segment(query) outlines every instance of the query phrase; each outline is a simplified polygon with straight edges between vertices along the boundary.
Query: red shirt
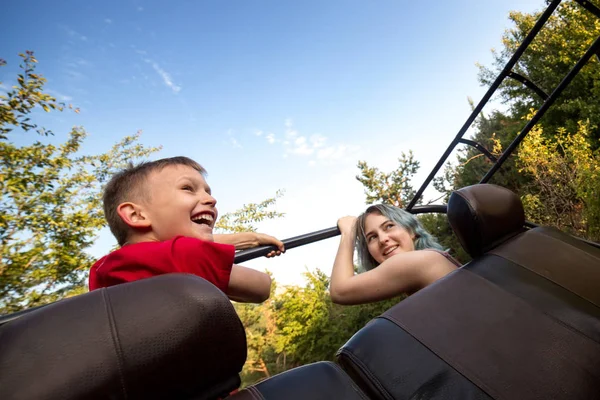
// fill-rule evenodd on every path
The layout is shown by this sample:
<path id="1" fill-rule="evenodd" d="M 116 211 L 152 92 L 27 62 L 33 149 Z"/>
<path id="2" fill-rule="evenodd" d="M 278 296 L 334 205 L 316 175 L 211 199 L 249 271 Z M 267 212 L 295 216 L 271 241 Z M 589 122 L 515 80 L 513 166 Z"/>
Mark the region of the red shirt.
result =
<path id="1" fill-rule="evenodd" d="M 89 283 L 90 290 L 143 279 L 169 273 L 190 273 L 201 277 L 212 283 L 225 293 L 227 292 L 235 251 L 234 246 L 205 241 L 188 237 L 179 236 L 168 241 L 160 242 L 145 242 L 124 246 L 97 261 L 90 270 Z"/>

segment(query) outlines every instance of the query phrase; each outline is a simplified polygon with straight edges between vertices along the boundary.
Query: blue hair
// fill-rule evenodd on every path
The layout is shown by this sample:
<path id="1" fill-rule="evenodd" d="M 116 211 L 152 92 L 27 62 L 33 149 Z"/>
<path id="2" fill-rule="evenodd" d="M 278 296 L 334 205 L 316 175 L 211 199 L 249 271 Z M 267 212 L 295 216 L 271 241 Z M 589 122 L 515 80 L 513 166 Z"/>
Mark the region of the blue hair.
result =
<path id="1" fill-rule="evenodd" d="M 419 220 L 412 214 L 404 210 L 394 206 L 379 204 L 368 207 L 366 211 L 357 218 L 356 223 L 356 234 L 355 243 L 361 268 L 366 271 L 371 270 L 380 264 L 369 254 L 365 231 L 365 225 L 366 217 L 370 214 L 379 214 L 387 218 L 396 224 L 402 227 L 415 236 L 414 245 L 415 250 L 432 249 L 443 251 L 442 246 L 437 242 L 436 238 L 426 231 Z"/>

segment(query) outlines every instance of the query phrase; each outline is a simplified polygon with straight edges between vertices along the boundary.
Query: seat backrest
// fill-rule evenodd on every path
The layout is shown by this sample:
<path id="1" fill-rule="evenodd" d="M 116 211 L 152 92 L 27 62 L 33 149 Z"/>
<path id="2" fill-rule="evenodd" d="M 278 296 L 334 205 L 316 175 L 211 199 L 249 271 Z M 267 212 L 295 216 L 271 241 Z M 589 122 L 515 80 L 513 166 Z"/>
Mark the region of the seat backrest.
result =
<path id="1" fill-rule="evenodd" d="M 475 258 L 470 263 L 407 298 L 359 331 L 339 352 L 339 360 L 345 370 L 359 382 L 364 391 L 376 398 L 485 399 L 600 399 L 600 250 L 551 228 L 523 229 L 523 207 L 514 193 L 494 185 L 476 185 L 453 193 L 448 204 L 448 218 L 463 246 Z"/>
<path id="2" fill-rule="evenodd" d="M 244 329 L 229 299 L 211 283 L 192 275 L 170 274 L 98 290 L 52 304 L 0 326 L 0 399 L 67 399 L 184 398 L 209 399 L 228 393 L 239 386 L 239 374 L 246 358 L 246 342 Z"/>

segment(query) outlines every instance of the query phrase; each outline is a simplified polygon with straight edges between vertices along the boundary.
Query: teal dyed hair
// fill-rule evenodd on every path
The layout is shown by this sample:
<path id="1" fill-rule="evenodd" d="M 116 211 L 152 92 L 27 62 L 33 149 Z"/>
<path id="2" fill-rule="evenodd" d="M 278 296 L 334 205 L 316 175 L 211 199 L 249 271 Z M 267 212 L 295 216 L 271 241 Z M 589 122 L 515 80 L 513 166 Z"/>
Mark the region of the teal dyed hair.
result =
<path id="1" fill-rule="evenodd" d="M 431 234 L 425 230 L 420 221 L 412 214 L 404 210 L 394 206 L 379 204 L 368 207 L 366 211 L 357 218 L 356 223 L 356 234 L 355 243 L 361 268 L 366 271 L 371 270 L 380 264 L 369 254 L 365 231 L 365 225 L 366 217 L 370 214 L 379 214 L 387 218 L 396 224 L 402 227 L 415 236 L 414 245 L 415 250 L 432 249 L 443 251 L 443 248 Z"/>

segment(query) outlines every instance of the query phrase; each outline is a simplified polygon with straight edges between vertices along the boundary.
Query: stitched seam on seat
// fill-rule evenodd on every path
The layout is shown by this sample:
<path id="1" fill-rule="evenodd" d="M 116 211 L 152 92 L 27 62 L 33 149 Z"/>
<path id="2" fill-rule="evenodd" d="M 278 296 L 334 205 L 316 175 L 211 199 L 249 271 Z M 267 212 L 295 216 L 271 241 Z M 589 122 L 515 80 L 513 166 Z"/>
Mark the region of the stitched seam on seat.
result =
<path id="1" fill-rule="evenodd" d="M 596 340 L 585 333 L 561 320 L 555 316 L 533 306 L 527 299 L 508 290 L 504 287 L 470 270 L 466 270 L 466 271 L 483 279 L 497 288 L 512 296 L 517 297 L 541 313 L 569 330 L 590 340 L 593 342 L 598 343 Z M 497 254 L 487 254 L 490 256 L 501 258 L 510 262 L 517 266 L 525 269 L 528 271 L 533 273 L 541 278 L 546 280 L 564 289 L 575 296 L 585 301 L 590 302 L 576 293 L 572 292 L 568 289 L 546 277 L 509 259 Z M 595 304 L 591 303 L 594 307 L 598 308 Z"/>
<path id="2" fill-rule="evenodd" d="M 364 400 L 369 400 L 369 398 L 357 387 L 357 383 L 353 381 L 349 375 L 338 365 L 334 363 L 331 363 L 332 366 L 341 373 L 344 378 L 342 379 L 349 381 L 357 394 L 359 394 L 361 398 L 366 399 Z"/>
<path id="3" fill-rule="evenodd" d="M 350 358 L 354 364 L 358 367 L 360 372 L 363 373 L 380 392 L 387 399 L 393 400 L 393 398 L 388 391 L 381 383 L 365 364 L 361 360 L 348 350 L 343 348 L 339 350 L 338 354 L 343 354 Z"/>
<path id="4" fill-rule="evenodd" d="M 535 232 L 555 241 L 558 241 L 571 247 L 575 249 L 579 252 L 585 253 L 586 254 L 596 259 L 600 259 L 600 257 L 597 257 L 595 254 L 589 253 L 572 244 L 565 241 L 563 241 L 553 236 L 549 235 L 542 231 L 538 230 L 535 231 Z M 570 235 L 572 237 L 577 240 L 577 237 Z M 587 243 L 583 242 L 581 242 L 585 244 Z M 591 245 L 588 246 L 592 247 Z"/>
<path id="5" fill-rule="evenodd" d="M 443 357 L 418 338 L 419 337 L 414 336 L 406 326 L 394 317 L 387 315 L 383 315 L 378 318 L 384 318 L 397 325 L 412 337 L 420 343 L 432 353 L 445 363 L 456 372 L 462 376 L 468 381 L 472 383 L 485 393 L 492 398 L 496 398 L 501 399 L 500 394 L 496 392 L 477 377 L 475 375 L 474 379 L 469 378 L 462 373 L 454 366 L 456 365 L 461 369 L 466 370 L 470 372 L 469 369 L 465 368 L 459 360 L 452 360 L 452 362 Z M 474 383 L 474 380 L 479 381 Z"/>
<path id="6" fill-rule="evenodd" d="M 384 318 L 395 324 L 420 343 L 432 353 L 445 363 L 457 373 L 476 386 L 491 398 L 503 398 L 494 389 L 490 387 L 477 376 L 473 374 L 472 378 L 466 376 L 461 370 L 472 372 L 467 368 L 457 359 L 448 360 L 450 357 L 443 357 L 411 332 L 411 330 L 399 320 L 388 314 L 383 314 L 378 318 Z M 485 278 L 479 276 L 468 270 L 461 268 L 461 271 L 463 271 L 489 283 Z"/>
<path id="7" fill-rule="evenodd" d="M 248 389 L 253 397 L 255 397 L 260 400 L 266 400 L 262 395 L 262 393 L 254 386 L 252 386 L 248 388 Z"/>
<path id="8" fill-rule="evenodd" d="M 600 306 L 597 302 L 582 295 L 581 293 L 575 292 L 570 289 L 563 284 L 550 277 L 545 275 L 541 272 L 517 260 L 501 251 L 503 249 L 496 248 L 491 250 L 486 254 L 498 256 L 511 262 L 527 270 L 532 272 L 541 277 L 561 287 L 577 296 L 582 299 L 592 304 L 597 307 L 600 307 Z M 548 235 L 541 233 L 544 236 L 555 241 L 571 246 L 579 252 L 596 258 L 598 258 L 570 244 Z"/>
<path id="9" fill-rule="evenodd" d="M 114 319 L 114 316 L 111 303 L 106 289 L 102 289 L 102 295 L 104 300 L 106 312 L 108 317 L 111 333 L 111 337 L 116 355 L 119 376 L 119 380 L 121 384 L 121 388 L 123 392 L 124 399 L 128 399 L 127 393 L 124 374 L 123 373 L 123 356 Z"/>

